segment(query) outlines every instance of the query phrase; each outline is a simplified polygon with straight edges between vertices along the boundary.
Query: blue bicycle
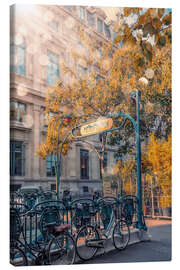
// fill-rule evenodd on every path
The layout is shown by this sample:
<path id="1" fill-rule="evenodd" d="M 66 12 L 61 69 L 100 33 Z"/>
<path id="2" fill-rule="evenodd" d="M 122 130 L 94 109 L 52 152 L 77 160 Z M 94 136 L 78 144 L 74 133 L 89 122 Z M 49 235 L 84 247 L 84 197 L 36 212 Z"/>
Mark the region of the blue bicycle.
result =
<path id="1" fill-rule="evenodd" d="M 76 243 L 77 253 L 80 259 L 84 260 L 88 260 L 92 258 L 97 252 L 99 248 L 105 248 L 105 244 L 107 240 L 111 238 L 114 245 L 119 251 L 125 249 L 129 242 L 130 236 L 130 231 L 129 226 L 126 221 L 126 220 L 121 217 L 120 209 L 121 200 L 113 197 L 107 198 L 102 198 L 98 200 L 97 207 L 94 212 L 90 211 L 92 216 L 99 216 L 94 219 L 95 220 L 94 224 L 87 223 L 86 225 L 82 226 L 77 235 L 76 239 Z M 106 219 L 104 215 L 109 211 L 110 215 Z M 103 224 L 103 220 L 108 220 L 108 224 L 106 223 Z"/>

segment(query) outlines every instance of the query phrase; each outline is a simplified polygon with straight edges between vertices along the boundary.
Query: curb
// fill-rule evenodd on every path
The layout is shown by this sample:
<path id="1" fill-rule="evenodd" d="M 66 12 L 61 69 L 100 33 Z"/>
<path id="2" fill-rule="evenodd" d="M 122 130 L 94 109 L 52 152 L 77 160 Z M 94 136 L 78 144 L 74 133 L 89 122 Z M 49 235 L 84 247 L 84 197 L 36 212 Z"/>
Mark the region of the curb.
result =
<path id="1" fill-rule="evenodd" d="M 172 220 L 172 217 L 166 216 L 154 216 L 154 217 L 146 215 L 146 216 L 143 217 L 146 219 L 159 220 Z"/>
<path id="2" fill-rule="evenodd" d="M 147 231 L 136 229 L 134 229 L 130 234 L 130 240 L 128 244 L 128 246 L 135 244 L 140 242 L 151 241 L 151 236 L 148 231 L 147 229 Z M 104 248 L 100 248 L 96 255 L 91 259 L 101 256 L 102 256 L 116 249 L 113 244 L 111 238 L 110 238 L 106 240 L 106 243 Z M 83 261 L 79 259 L 78 255 L 76 255 L 76 257 L 75 264 L 79 264 L 86 263 L 86 261 Z"/>
<path id="3" fill-rule="evenodd" d="M 145 230 L 134 229 L 130 232 L 130 239 L 128 245 L 128 246 L 133 245 L 137 243 L 142 242 L 151 241 L 151 236 L 148 231 L 148 228 L 146 232 Z M 105 243 L 105 247 L 104 248 L 100 248 L 97 253 L 92 259 L 102 256 L 116 249 L 113 244 L 112 239 L 113 238 L 108 238 Z M 76 253 L 75 265 L 76 264 L 81 264 L 86 263 L 86 261 L 82 261 L 78 256 Z M 28 266 L 33 266 L 35 265 L 28 257 Z"/>

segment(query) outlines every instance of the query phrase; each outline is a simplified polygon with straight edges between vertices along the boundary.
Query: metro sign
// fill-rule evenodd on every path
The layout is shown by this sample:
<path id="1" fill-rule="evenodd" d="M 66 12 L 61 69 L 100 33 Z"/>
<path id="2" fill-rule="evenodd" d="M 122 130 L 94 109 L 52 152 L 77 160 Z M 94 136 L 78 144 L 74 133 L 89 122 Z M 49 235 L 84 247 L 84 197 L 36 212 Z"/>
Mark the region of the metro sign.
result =
<path id="1" fill-rule="evenodd" d="M 88 136 L 103 132 L 104 131 L 108 130 L 112 127 L 113 123 L 113 122 L 112 118 L 103 118 L 96 121 L 97 122 L 92 122 L 88 124 L 81 126 L 80 130 L 81 136 Z"/>

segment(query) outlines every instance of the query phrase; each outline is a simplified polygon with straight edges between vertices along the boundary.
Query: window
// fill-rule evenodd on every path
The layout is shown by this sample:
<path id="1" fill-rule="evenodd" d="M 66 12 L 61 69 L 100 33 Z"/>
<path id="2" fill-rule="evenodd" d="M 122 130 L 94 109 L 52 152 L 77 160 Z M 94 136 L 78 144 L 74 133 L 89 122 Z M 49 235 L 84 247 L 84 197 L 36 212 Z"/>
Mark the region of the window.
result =
<path id="1" fill-rule="evenodd" d="M 53 154 L 49 156 L 47 156 L 46 161 L 46 174 L 48 177 L 52 177 L 56 175 L 55 164 L 55 157 Z"/>
<path id="2" fill-rule="evenodd" d="M 85 8 L 84 7 L 80 7 L 78 11 L 79 18 L 83 20 L 85 19 Z"/>
<path id="3" fill-rule="evenodd" d="M 89 186 L 83 186 L 83 191 L 84 193 L 88 193 L 89 192 L 88 187 Z"/>
<path id="4" fill-rule="evenodd" d="M 87 74 L 87 68 L 83 67 L 80 65 L 78 65 L 78 72 L 80 76 L 88 75 Z"/>
<path id="5" fill-rule="evenodd" d="M 56 191 L 56 184 L 51 184 L 51 191 Z"/>
<path id="6" fill-rule="evenodd" d="M 78 38 L 77 41 L 77 43 L 79 46 L 83 46 L 83 44 L 81 40 L 81 39 Z"/>
<path id="7" fill-rule="evenodd" d="M 10 185 L 10 192 L 14 192 L 18 191 L 21 187 L 22 186 L 17 184 L 14 184 Z"/>
<path id="8" fill-rule="evenodd" d="M 47 55 L 48 59 L 47 68 L 47 85 L 51 85 L 56 86 L 56 82 L 59 76 L 59 59 L 58 55 L 56 55 L 52 53 L 48 52 Z"/>
<path id="9" fill-rule="evenodd" d="M 98 57 L 101 57 L 102 56 L 102 52 L 100 48 L 99 49 L 98 47 L 97 52 Z"/>
<path id="10" fill-rule="evenodd" d="M 44 119 L 44 128 L 48 128 L 48 124 L 50 120 L 54 115 L 52 112 L 48 112 L 48 116 L 45 112 L 45 108 L 43 113 Z"/>
<path id="11" fill-rule="evenodd" d="M 10 72 L 15 72 L 20 75 L 25 75 L 25 58 L 26 54 L 25 41 L 23 40 L 18 40 L 18 45 L 13 42 L 10 46 Z"/>
<path id="12" fill-rule="evenodd" d="M 113 32 L 112 36 L 113 40 L 113 43 L 117 35 L 117 33 Z M 122 39 L 119 43 L 120 48 L 123 48 L 123 44 Z"/>
<path id="13" fill-rule="evenodd" d="M 106 24 L 104 22 L 104 26 L 105 34 L 107 38 L 111 38 L 111 36 L 110 27 Z"/>
<path id="14" fill-rule="evenodd" d="M 14 101 L 10 102 L 10 120 L 19 122 L 23 122 L 24 120 L 26 110 L 26 106 L 25 104 Z"/>
<path id="15" fill-rule="evenodd" d="M 90 12 L 87 10 L 87 17 L 88 25 L 93 27 L 95 24 L 95 18 L 94 14 Z"/>
<path id="16" fill-rule="evenodd" d="M 25 174 L 25 154 L 24 143 L 19 141 L 11 141 L 10 144 L 10 175 L 13 176 L 24 176 Z"/>
<path id="17" fill-rule="evenodd" d="M 107 165 L 108 163 L 107 156 L 107 152 L 105 152 L 104 155 L 103 165 L 104 173 L 107 169 Z M 101 160 L 100 162 L 100 177 L 102 177 L 102 171 L 101 164 Z M 102 153 L 101 154 L 102 156 Z"/>
<path id="18" fill-rule="evenodd" d="M 81 179 L 89 179 L 89 152 L 87 150 L 81 149 L 80 152 L 80 163 L 81 175 Z"/>
<path id="19" fill-rule="evenodd" d="M 103 25 L 102 20 L 98 19 L 97 24 L 97 26 L 98 32 L 102 33 L 103 31 Z"/>
<path id="20" fill-rule="evenodd" d="M 114 31 L 112 35 L 113 39 L 113 43 L 116 37 L 117 37 L 117 33 L 115 32 Z"/>
<path id="21" fill-rule="evenodd" d="M 54 21 L 49 22 L 49 25 L 51 29 L 57 32 L 58 30 L 58 22 L 57 22 L 53 20 Z"/>
<path id="22" fill-rule="evenodd" d="M 73 6 L 64 6 L 65 9 L 71 12 L 73 11 Z"/>
<path id="23" fill-rule="evenodd" d="M 97 82 L 101 82 L 99 81 L 104 80 L 104 77 L 100 75 L 97 75 L 95 78 Z"/>
<path id="24" fill-rule="evenodd" d="M 104 155 L 104 159 L 103 164 L 105 170 L 107 167 L 107 152 L 105 152 Z"/>

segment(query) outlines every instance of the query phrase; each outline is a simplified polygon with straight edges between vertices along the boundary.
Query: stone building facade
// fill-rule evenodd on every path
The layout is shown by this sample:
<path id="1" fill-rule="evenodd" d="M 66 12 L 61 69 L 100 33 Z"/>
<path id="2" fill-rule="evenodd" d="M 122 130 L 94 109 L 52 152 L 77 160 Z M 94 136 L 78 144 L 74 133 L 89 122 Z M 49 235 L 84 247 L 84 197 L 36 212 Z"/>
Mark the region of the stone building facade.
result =
<path id="1" fill-rule="evenodd" d="M 60 62 L 63 61 L 73 66 L 72 53 L 72 48 L 78 45 L 78 41 L 77 36 L 74 30 L 75 25 L 83 25 L 91 34 L 96 42 L 106 42 L 113 37 L 113 32 L 109 25 L 105 22 L 106 16 L 103 10 L 99 8 L 74 6 L 49 6 L 45 5 L 27 6 L 15 5 L 11 7 L 11 14 L 10 23 L 11 27 L 10 50 L 11 55 L 10 78 L 10 180 L 11 190 L 15 191 L 22 186 L 28 185 L 41 186 L 49 189 L 54 190 L 56 186 L 56 182 L 54 162 L 52 156 L 47 157 L 45 162 L 35 154 L 36 149 L 45 138 L 46 134 L 46 126 L 44 116 L 46 90 L 49 85 L 55 85 L 57 77 L 66 82 L 71 79 L 62 75 L 60 68 Z M 62 189 L 69 188 L 74 194 L 87 195 L 91 193 L 94 189 L 102 189 L 102 183 L 100 177 L 100 163 L 96 154 L 83 144 L 80 142 L 74 144 L 66 157 L 63 157 L 62 164 Z M 106 170 L 109 171 L 113 168 L 114 160 L 114 148 L 107 146 L 105 162 Z M 97 147 L 100 143 L 98 134 L 90 138 Z"/>

